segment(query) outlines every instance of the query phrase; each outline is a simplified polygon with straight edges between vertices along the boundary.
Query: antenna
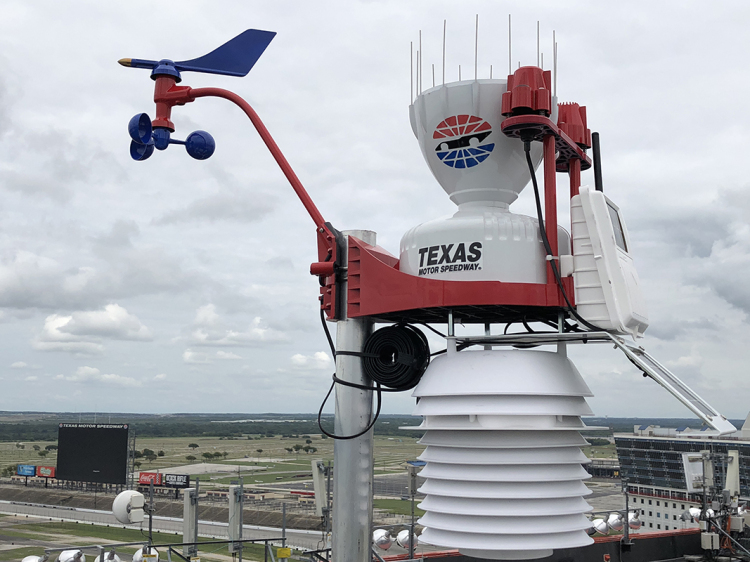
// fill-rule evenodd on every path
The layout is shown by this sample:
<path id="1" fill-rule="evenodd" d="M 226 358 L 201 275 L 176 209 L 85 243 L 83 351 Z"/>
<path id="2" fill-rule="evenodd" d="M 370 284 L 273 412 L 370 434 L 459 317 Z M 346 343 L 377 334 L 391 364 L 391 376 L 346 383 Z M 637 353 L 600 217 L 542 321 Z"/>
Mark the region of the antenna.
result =
<path id="1" fill-rule="evenodd" d="M 413 103 L 414 97 L 413 93 L 414 91 L 414 68 L 413 59 L 414 55 L 413 50 L 413 42 L 410 42 L 410 103 Z"/>
<path id="2" fill-rule="evenodd" d="M 478 77 L 478 15 L 477 13 L 475 23 L 475 81 Z"/>
<path id="3" fill-rule="evenodd" d="M 422 64 L 423 60 L 422 47 L 422 32 L 423 31 L 419 30 L 419 52 L 420 54 L 418 62 L 419 80 L 419 92 L 421 95 L 423 83 L 422 78 Z"/>
<path id="4" fill-rule="evenodd" d="M 442 84 L 445 85 L 445 62 L 446 40 L 446 34 L 447 20 L 444 20 L 443 36 L 442 51 Z"/>
<path id="5" fill-rule="evenodd" d="M 435 66 L 433 62 L 432 67 L 432 83 L 433 89 L 435 86 Z"/>
<path id="6" fill-rule="evenodd" d="M 511 19 L 511 14 L 509 14 L 508 21 L 508 42 L 509 47 L 508 56 L 508 60 L 509 64 L 508 69 L 508 75 L 512 74 L 512 39 L 511 32 L 512 34 Z"/>
<path id="7" fill-rule="evenodd" d="M 544 64 L 543 51 L 541 54 L 541 61 L 540 68 L 544 69 Z"/>
<path id="8" fill-rule="evenodd" d="M 458 71 L 459 83 L 461 80 L 461 66 L 459 63 L 458 67 Z"/>
<path id="9" fill-rule="evenodd" d="M 541 22 L 537 21 L 537 44 L 536 42 L 537 50 L 537 65 L 539 68 L 540 64 L 540 23 Z"/>
<path id="10" fill-rule="evenodd" d="M 416 92 L 417 98 L 421 93 L 421 86 L 420 82 L 419 69 L 421 57 L 421 54 L 419 50 L 417 50 L 416 55 L 417 68 L 416 73 Z"/>
<path id="11" fill-rule="evenodd" d="M 555 30 L 553 30 L 553 97 L 557 97 L 557 49 L 556 34 Z"/>
<path id="12" fill-rule="evenodd" d="M 490 79 L 494 78 L 493 77 L 493 67 L 491 63 L 490 68 Z"/>

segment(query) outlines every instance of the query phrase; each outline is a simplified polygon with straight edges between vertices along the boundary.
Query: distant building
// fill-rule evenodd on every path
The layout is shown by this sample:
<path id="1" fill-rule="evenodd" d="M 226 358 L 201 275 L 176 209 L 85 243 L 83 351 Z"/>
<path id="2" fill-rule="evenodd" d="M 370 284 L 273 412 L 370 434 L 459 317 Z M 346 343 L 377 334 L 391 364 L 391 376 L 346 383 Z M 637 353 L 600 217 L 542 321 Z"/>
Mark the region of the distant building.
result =
<path id="1" fill-rule="evenodd" d="M 685 427 L 675 429 L 656 426 L 634 426 L 633 434 L 614 434 L 622 481 L 627 483 L 631 509 L 640 509 L 644 531 L 672 530 L 699 526 L 697 522 L 683 521 L 680 516 L 692 507 L 701 507 L 703 495 L 703 466 L 696 455 L 705 450 L 726 455 L 730 451 L 738 451 L 740 460 L 740 500 L 750 500 L 750 414 L 740 431 L 720 437 L 710 434 L 705 430 L 697 430 Z M 724 488 L 726 468 L 723 463 L 714 463 L 714 477 L 715 487 Z"/>

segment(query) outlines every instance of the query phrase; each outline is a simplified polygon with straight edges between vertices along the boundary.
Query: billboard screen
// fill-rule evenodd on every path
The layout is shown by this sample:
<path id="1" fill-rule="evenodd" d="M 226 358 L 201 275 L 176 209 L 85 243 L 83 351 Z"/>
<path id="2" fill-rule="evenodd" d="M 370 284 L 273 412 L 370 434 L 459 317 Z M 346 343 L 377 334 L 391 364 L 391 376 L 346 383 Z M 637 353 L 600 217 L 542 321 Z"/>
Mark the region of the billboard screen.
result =
<path id="1" fill-rule="evenodd" d="M 144 472 L 139 472 L 139 484 L 148 485 L 153 482 L 154 486 L 158 486 L 162 485 L 162 473 Z"/>
<path id="2" fill-rule="evenodd" d="M 54 478 L 56 469 L 54 467 L 40 466 L 36 466 L 36 476 L 41 477 L 50 478 Z"/>
<path id="3" fill-rule="evenodd" d="M 23 465 L 19 464 L 17 467 L 17 475 L 24 476 L 35 476 L 36 472 L 36 466 L 32 465 Z"/>
<path id="4" fill-rule="evenodd" d="M 164 474 L 163 483 L 166 487 L 181 488 L 188 488 L 190 485 L 190 476 L 183 474 Z"/>
<path id="5" fill-rule="evenodd" d="M 60 423 L 58 432 L 57 479 L 86 482 L 120 484 L 126 484 L 128 449 L 128 425 L 122 424 Z"/>

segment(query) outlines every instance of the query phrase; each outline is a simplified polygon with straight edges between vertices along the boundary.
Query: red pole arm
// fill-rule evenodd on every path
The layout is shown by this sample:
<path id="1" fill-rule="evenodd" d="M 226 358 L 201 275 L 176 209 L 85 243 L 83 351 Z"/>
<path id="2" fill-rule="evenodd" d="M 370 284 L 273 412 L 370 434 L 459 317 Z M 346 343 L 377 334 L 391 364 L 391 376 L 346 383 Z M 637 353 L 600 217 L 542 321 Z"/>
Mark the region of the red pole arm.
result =
<path id="1" fill-rule="evenodd" d="M 218 88 L 198 88 L 189 90 L 188 94 L 191 102 L 194 98 L 205 97 L 217 97 L 225 99 L 234 103 L 242 109 L 251 121 L 299 198 L 318 228 L 325 228 L 325 220 L 276 143 L 267 129 L 253 108 L 240 96 L 230 91 Z"/>
<path id="2" fill-rule="evenodd" d="M 552 253 L 555 258 L 559 255 L 558 248 L 557 215 L 556 186 L 555 137 L 550 134 L 544 137 L 543 142 L 543 157 L 545 186 L 544 190 L 545 208 L 544 225 L 551 249 Z M 556 285 L 556 282 L 550 264 L 547 264 L 548 284 Z"/>
<path id="3" fill-rule="evenodd" d="M 572 158 L 569 162 L 570 195 L 571 199 L 575 196 L 579 194 L 579 190 L 581 183 L 581 161 L 576 158 Z"/>

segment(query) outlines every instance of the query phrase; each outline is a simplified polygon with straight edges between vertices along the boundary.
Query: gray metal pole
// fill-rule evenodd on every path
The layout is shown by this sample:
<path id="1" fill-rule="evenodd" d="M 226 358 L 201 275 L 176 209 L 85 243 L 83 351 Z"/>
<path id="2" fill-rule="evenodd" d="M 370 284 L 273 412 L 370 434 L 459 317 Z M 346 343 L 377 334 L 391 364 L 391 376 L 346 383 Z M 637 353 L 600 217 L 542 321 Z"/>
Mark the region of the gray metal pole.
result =
<path id="1" fill-rule="evenodd" d="M 238 562 L 242 562 L 242 558 L 243 550 L 244 543 L 242 543 L 243 535 L 243 526 L 244 504 L 244 477 L 240 476 L 240 497 L 239 504 L 240 502 L 239 517 L 240 518 L 239 525 L 239 540 L 240 538 L 238 557 Z"/>
<path id="2" fill-rule="evenodd" d="M 282 547 L 286 548 L 286 501 L 282 505 Z M 288 560 L 286 557 L 282 560 Z"/>
<path id="3" fill-rule="evenodd" d="M 198 525 L 199 517 L 199 485 L 200 481 L 199 477 L 196 477 L 195 484 L 195 496 L 194 500 L 195 510 L 194 534 L 196 543 L 199 541 L 198 533 L 199 523 Z M 191 557 L 197 557 L 198 553 L 198 546 L 197 543 L 193 548 L 193 553 Z"/>
<path id="4" fill-rule="evenodd" d="M 336 440 L 334 444 L 333 512 L 332 555 L 333 562 L 372 562 L 371 546 L 373 477 L 373 430 L 357 438 L 346 440 Z M 364 430 L 371 421 L 373 392 L 340 385 L 336 386 L 334 434 L 344 436 L 352 435 Z M 361 351 L 365 340 L 372 330 L 372 321 L 365 318 L 347 318 L 337 323 L 336 350 Z M 336 373 L 340 379 L 360 385 L 368 385 L 372 382 L 363 372 L 361 358 L 340 354 L 336 359 Z M 351 235 L 368 244 L 376 245 L 376 232 L 363 230 L 344 231 L 347 241 Z M 344 292 L 344 304 L 347 298 Z"/>
<path id="5" fill-rule="evenodd" d="M 153 543 L 153 526 L 154 504 L 154 484 L 152 479 L 149 485 L 149 525 L 148 529 L 149 537 L 149 547 L 147 552 L 150 554 L 152 549 L 150 548 Z"/>

